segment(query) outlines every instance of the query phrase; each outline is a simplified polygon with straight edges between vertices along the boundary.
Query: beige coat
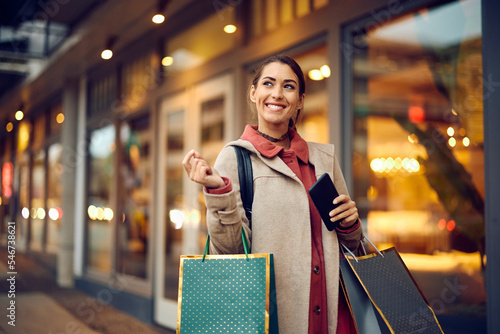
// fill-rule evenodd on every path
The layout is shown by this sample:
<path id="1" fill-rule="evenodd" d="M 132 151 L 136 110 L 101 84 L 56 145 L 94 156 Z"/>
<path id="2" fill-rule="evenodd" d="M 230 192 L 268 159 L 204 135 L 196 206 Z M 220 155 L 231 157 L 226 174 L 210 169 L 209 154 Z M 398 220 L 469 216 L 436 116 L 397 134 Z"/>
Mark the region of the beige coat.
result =
<path id="1" fill-rule="evenodd" d="M 211 238 L 213 254 L 221 254 L 244 253 L 241 238 L 241 228 L 242 224 L 251 243 L 251 253 L 273 253 L 274 259 L 276 282 L 279 325 L 281 334 L 306 334 L 308 327 L 309 297 L 311 269 L 311 229 L 309 207 L 307 192 L 300 180 L 278 156 L 270 159 L 262 156 L 251 143 L 242 139 L 227 144 L 220 153 L 214 166 L 221 175 L 231 178 L 233 191 L 222 195 L 205 194 L 207 209 L 207 222 Z M 338 239 L 352 250 L 358 247 L 362 232 L 361 228 L 348 234 L 329 232 L 323 224 L 322 235 L 326 275 L 328 303 L 328 325 L 330 334 L 336 333 L 338 312 L 339 272 L 339 250 Z M 236 156 L 232 145 L 242 146 L 252 152 L 251 156 L 253 171 L 254 197 L 252 212 L 252 228 L 250 232 L 241 201 Z M 334 145 L 328 144 L 308 143 L 310 161 L 315 167 L 315 173 L 318 178 L 325 172 L 329 173 L 339 193 L 348 194 L 344 179 L 334 152 Z"/>

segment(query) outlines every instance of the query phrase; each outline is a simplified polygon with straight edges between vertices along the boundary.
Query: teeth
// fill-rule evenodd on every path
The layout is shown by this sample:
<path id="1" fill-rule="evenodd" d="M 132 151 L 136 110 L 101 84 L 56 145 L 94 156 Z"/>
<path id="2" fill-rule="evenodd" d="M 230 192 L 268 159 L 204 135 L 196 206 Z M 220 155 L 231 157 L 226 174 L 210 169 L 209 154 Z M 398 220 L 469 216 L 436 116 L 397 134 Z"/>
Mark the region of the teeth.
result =
<path id="1" fill-rule="evenodd" d="M 283 106 L 273 105 L 267 105 L 268 108 L 278 110 L 278 109 L 282 109 L 284 108 Z"/>

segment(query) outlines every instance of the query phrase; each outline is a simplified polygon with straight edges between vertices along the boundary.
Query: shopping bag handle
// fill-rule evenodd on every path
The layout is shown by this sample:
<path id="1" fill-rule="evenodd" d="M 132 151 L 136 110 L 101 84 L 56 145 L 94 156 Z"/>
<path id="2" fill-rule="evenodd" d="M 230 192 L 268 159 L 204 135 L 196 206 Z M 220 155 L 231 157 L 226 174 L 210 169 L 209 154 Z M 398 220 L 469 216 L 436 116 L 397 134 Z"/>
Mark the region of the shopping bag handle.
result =
<path id="1" fill-rule="evenodd" d="M 243 246 L 245 253 L 247 262 L 248 260 L 249 262 L 249 258 L 248 255 L 249 251 L 248 242 L 242 226 L 241 232 L 243 245 Z M 209 250 L 210 238 L 209 233 L 207 233 L 207 238 L 205 247 L 202 259 L 202 262 L 204 262 L 206 255 L 209 254 Z"/>
<path id="2" fill-rule="evenodd" d="M 356 256 L 352 253 L 350 249 L 341 243 L 340 244 L 342 247 L 343 254 L 346 255 L 345 251 L 343 250 L 346 250 L 352 258 L 354 258 L 355 261 L 358 262 L 358 260 Z M 380 256 L 384 257 L 384 256 L 379 250 L 372 242 L 368 237 L 364 235 L 363 238 L 364 240 L 368 241 L 371 245 L 376 251 Z M 362 246 L 365 253 L 366 256 L 366 251 L 364 248 L 364 246 Z"/>

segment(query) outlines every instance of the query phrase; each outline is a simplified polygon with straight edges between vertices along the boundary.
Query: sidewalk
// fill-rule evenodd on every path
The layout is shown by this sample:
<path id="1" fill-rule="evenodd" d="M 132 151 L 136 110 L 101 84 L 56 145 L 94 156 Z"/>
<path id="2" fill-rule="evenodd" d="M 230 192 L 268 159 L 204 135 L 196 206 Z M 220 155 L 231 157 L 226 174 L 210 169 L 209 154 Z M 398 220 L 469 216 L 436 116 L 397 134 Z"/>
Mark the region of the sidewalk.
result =
<path id="1" fill-rule="evenodd" d="M 132 316 L 108 305 L 103 305 L 94 298 L 77 289 L 58 288 L 54 275 L 46 267 L 35 262 L 28 254 L 16 253 L 15 258 L 16 274 L 8 275 L 10 271 L 7 267 L 8 256 L 5 247 L 1 247 L 0 252 L 0 310 L 0 333 L 15 334 L 99 334 L 149 333 L 168 334 L 173 334 L 174 332 L 158 326 L 153 326 L 142 322 Z M 15 308 L 10 305 L 14 302 Z M 15 296 L 11 293 L 15 290 Z"/>

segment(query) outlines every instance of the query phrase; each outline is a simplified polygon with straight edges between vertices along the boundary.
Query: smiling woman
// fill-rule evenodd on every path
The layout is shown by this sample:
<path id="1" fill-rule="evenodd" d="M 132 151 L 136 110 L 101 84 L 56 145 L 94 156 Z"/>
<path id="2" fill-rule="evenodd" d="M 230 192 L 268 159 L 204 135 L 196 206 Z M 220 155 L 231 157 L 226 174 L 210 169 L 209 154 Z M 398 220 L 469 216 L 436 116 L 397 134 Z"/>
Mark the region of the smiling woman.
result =
<path id="1" fill-rule="evenodd" d="M 273 253 L 275 261 L 277 300 L 280 330 L 285 333 L 351 333 L 351 320 L 345 302 L 345 297 L 339 290 L 339 241 L 356 252 L 362 233 L 356 204 L 351 200 L 336 157 L 333 145 L 307 142 L 297 133 L 296 123 L 305 99 L 305 78 L 302 70 L 295 60 L 287 56 L 277 55 L 266 59 L 256 71 L 249 92 L 249 97 L 257 113 L 257 125 L 247 125 L 240 139 L 229 143 L 222 149 L 213 167 L 195 150 L 188 151 L 183 161 L 183 166 L 191 180 L 204 186 L 204 195 L 207 208 L 207 222 L 213 254 L 234 254 L 243 252 L 242 229 L 250 243 L 252 253 Z M 329 213 L 332 222 L 339 222 L 339 227 L 334 231 L 327 231 L 323 226 L 320 215 L 310 200 L 308 190 L 316 181 L 316 176 L 327 172 L 333 180 L 340 195 L 333 201 L 340 205 Z M 252 207 L 251 227 L 242 205 L 239 189 L 238 169 L 235 151 L 232 146 L 238 146 L 249 151 L 253 173 L 254 200 Z"/>

